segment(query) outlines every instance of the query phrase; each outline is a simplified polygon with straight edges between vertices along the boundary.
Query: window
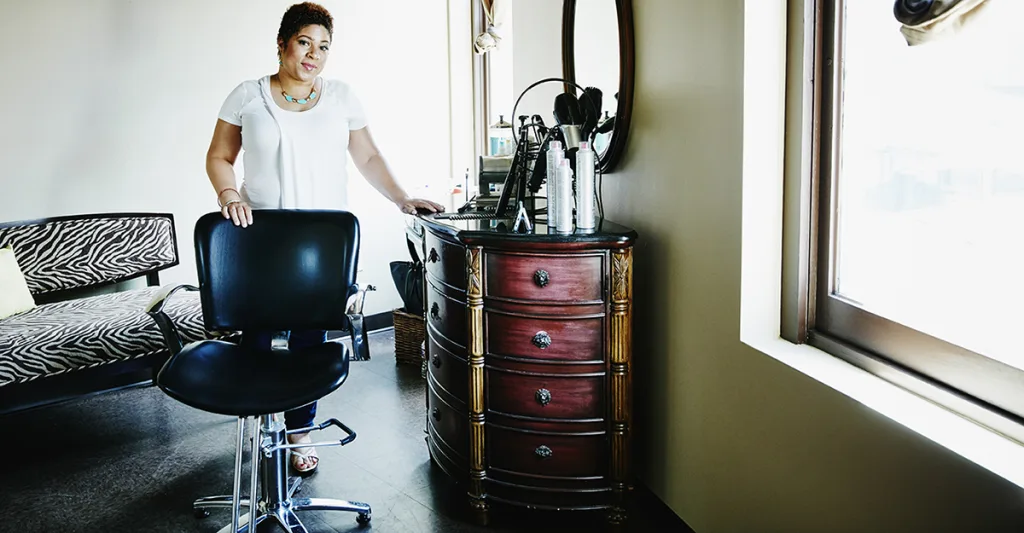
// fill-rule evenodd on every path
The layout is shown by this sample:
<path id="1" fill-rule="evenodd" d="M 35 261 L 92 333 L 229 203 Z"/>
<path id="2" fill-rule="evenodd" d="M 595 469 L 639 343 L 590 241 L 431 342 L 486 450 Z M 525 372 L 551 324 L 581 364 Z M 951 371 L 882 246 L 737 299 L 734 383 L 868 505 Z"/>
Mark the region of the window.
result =
<path id="1" fill-rule="evenodd" d="M 988 0 L 955 35 L 909 47 L 893 14 L 892 0 L 821 0 L 815 11 L 814 64 L 814 125 L 807 133 L 812 152 L 810 201 L 804 269 L 803 327 L 790 339 L 814 344 L 894 380 L 935 385 L 944 393 L 935 399 L 957 410 L 966 405 L 972 417 L 1019 440 L 1024 439 L 1024 344 L 1019 337 L 1024 330 L 1024 55 L 1024 34 L 1015 30 L 1017 20 L 1024 20 L 1024 1 Z"/>

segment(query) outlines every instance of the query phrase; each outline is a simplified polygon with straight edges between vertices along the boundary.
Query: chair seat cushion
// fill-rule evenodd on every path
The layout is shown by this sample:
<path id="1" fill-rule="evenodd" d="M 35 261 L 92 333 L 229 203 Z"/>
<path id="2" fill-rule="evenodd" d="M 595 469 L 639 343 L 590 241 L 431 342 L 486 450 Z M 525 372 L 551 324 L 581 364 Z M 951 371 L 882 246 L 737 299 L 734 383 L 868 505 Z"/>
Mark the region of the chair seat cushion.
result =
<path id="1" fill-rule="evenodd" d="M 347 377 L 349 362 L 347 347 L 341 343 L 329 342 L 311 347 L 283 352 L 249 349 L 225 341 L 208 340 L 188 344 L 181 352 L 170 358 L 158 374 L 157 384 L 168 395 L 192 407 L 214 413 L 244 417 L 283 412 L 312 403 L 340 387 Z"/>
<path id="2" fill-rule="evenodd" d="M 147 287 L 139 289 L 41 305 L 29 311 L 0 320 L 0 386 L 28 381 L 38 378 L 155 354 L 165 349 L 164 341 L 153 319 L 143 310 L 160 287 Z M 165 309 L 177 327 L 184 343 L 215 337 L 203 327 L 201 309 L 198 292 L 179 292 L 172 297 Z"/>

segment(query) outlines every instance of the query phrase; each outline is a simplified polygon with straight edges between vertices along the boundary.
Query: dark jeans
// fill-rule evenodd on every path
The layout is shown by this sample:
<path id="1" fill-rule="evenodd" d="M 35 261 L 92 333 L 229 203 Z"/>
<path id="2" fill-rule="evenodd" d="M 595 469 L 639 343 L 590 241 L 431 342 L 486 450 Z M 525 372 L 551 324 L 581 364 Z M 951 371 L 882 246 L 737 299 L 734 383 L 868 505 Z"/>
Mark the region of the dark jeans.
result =
<path id="1" fill-rule="evenodd" d="M 285 424 L 288 429 L 297 429 L 312 426 L 318 402 L 314 402 L 309 405 L 285 412 Z M 325 343 L 327 332 L 320 330 L 313 330 L 309 331 L 291 331 L 288 344 L 290 349 L 301 348 Z M 274 332 L 250 331 L 243 333 L 240 345 L 247 348 L 257 350 L 270 350 Z"/>

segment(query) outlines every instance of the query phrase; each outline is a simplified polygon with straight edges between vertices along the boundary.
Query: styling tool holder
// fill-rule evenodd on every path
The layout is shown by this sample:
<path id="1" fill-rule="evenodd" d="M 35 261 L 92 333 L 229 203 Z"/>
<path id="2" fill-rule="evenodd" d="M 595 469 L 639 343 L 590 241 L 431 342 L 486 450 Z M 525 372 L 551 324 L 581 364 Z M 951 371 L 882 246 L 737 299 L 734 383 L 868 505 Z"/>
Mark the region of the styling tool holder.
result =
<path id="1" fill-rule="evenodd" d="M 575 172 L 575 152 L 580 141 L 592 142 L 596 132 L 585 129 L 591 118 L 599 116 L 599 110 L 594 101 L 596 89 L 588 89 L 563 78 L 552 77 L 539 80 L 526 87 L 517 98 L 513 107 L 513 117 L 517 117 L 516 112 L 524 96 L 537 86 L 549 83 L 561 83 L 567 89 L 556 98 L 555 112 L 557 125 L 550 127 L 545 126 L 539 115 L 533 115 L 530 124 L 525 123 L 524 116 L 520 117 L 522 123 L 518 135 L 514 136 L 515 156 L 495 210 L 499 214 L 507 214 L 526 199 L 526 191 L 536 194 L 547 178 L 547 152 L 551 141 L 558 141 L 566 148 L 565 157 Z M 559 113 L 559 102 L 567 98 L 578 103 L 576 107 L 566 106 L 564 113 Z M 567 90 L 571 88 L 577 89 L 581 95 L 579 99 Z M 534 134 L 531 140 L 530 132 Z M 578 105 L 585 102 L 585 106 Z"/>
<path id="2" fill-rule="evenodd" d="M 598 133 L 602 98 L 601 91 L 594 87 L 584 87 L 564 78 L 550 77 L 533 82 L 521 92 L 514 103 L 512 117 L 520 123 L 513 137 L 513 157 L 496 203 L 484 207 L 477 197 L 469 201 L 454 213 L 436 215 L 434 217 L 453 220 L 516 219 L 516 228 L 528 228 L 531 232 L 533 226 L 528 219 L 523 223 L 523 205 L 532 216 L 545 215 L 547 227 L 554 229 L 557 220 L 559 232 L 572 232 L 573 216 L 576 211 L 575 197 L 580 193 L 576 190 L 577 156 L 580 147 L 591 148 Z M 562 83 L 566 89 L 555 98 L 553 114 L 557 123 L 548 127 L 539 115 L 517 115 L 518 107 L 524 96 L 536 87 L 548 83 Z M 596 196 L 597 219 L 604 215 L 600 197 L 600 185 L 593 185 L 593 157 L 583 158 L 589 164 L 582 174 L 589 180 L 584 192 L 589 197 Z M 547 207 L 541 210 L 528 194 L 536 195 L 545 182 L 548 190 Z M 559 205 L 552 204 L 553 181 L 559 181 L 554 197 L 558 199 Z M 591 211 L 584 209 L 587 221 L 595 218 Z M 594 224 L 586 221 L 581 229 L 592 228 Z M 557 157 L 548 157 L 553 144 Z M 567 183 L 561 183 L 557 176 L 566 176 Z M 568 163 L 568 168 L 561 169 L 564 160 Z M 560 221 L 558 215 L 567 212 Z"/>

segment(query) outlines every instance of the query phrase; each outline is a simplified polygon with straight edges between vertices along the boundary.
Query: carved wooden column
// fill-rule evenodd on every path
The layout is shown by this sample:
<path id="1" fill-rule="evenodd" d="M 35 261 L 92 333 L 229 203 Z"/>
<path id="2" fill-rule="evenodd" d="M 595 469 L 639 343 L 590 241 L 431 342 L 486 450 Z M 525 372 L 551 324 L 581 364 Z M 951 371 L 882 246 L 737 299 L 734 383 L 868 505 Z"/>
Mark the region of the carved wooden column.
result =
<path id="1" fill-rule="evenodd" d="M 618 525 L 626 521 L 626 500 L 631 488 L 630 478 L 631 470 L 630 457 L 632 405 L 632 375 L 631 371 L 632 341 L 631 336 L 632 304 L 632 248 L 612 251 L 611 346 L 610 368 L 611 428 L 611 475 L 614 503 L 608 514 L 608 522 Z"/>
<path id="2" fill-rule="evenodd" d="M 466 254 L 467 276 L 468 339 L 469 393 L 468 401 L 469 421 L 469 462 L 470 468 L 468 497 L 478 523 L 486 525 L 488 521 L 488 505 L 485 487 L 486 472 L 484 461 L 485 456 L 484 371 L 483 283 L 482 274 L 482 247 L 467 247 Z"/>

